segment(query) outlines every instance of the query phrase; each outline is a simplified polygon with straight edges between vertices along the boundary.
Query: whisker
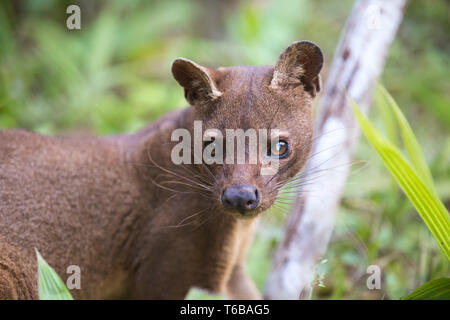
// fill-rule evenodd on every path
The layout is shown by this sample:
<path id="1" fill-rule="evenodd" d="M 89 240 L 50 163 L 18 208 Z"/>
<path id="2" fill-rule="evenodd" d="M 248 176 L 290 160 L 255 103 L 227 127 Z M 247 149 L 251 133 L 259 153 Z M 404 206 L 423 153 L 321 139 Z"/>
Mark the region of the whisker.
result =
<path id="1" fill-rule="evenodd" d="M 197 216 L 207 210 L 207 208 L 200 210 L 193 214 L 183 219 L 176 225 L 168 226 L 164 226 L 164 228 L 177 228 L 184 227 L 193 223 L 194 222 L 190 222 L 183 224 L 184 222 L 193 218 Z"/>
<path id="2" fill-rule="evenodd" d="M 211 189 L 209 186 L 198 184 L 195 185 L 187 183 L 182 181 L 170 180 L 164 180 L 166 181 L 162 181 L 161 184 L 166 183 L 170 183 L 183 185 L 198 189 L 200 190 L 211 191 Z"/>
<path id="3" fill-rule="evenodd" d="M 217 210 L 213 210 L 218 206 L 213 205 L 208 208 L 208 212 L 212 212 L 213 213 L 208 216 L 210 217 L 205 218 L 203 222 L 198 225 L 197 226 L 194 230 L 196 230 L 206 223 L 206 222 L 210 220 L 218 214 L 218 212 Z"/>
<path id="4" fill-rule="evenodd" d="M 182 175 L 181 174 L 168 169 L 161 166 L 156 163 L 152 158 L 148 150 L 147 154 L 149 158 L 150 161 L 159 169 L 167 173 L 180 178 L 188 181 L 194 184 L 199 185 L 201 184 L 198 182 Z"/>

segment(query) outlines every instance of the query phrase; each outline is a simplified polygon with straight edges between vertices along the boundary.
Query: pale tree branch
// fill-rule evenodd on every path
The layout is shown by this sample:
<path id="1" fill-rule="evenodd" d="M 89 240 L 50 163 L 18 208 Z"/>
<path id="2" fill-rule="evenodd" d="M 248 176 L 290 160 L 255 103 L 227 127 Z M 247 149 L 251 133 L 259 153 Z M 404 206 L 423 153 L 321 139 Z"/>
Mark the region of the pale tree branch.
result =
<path id="1" fill-rule="evenodd" d="M 359 128 L 353 116 L 347 96 L 351 97 L 364 112 L 368 112 L 374 83 L 382 71 L 386 55 L 402 19 L 406 0 L 360 0 L 355 2 L 344 28 L 331 65 L 320 101 L 316 121 L 316 137 L 313 151 L 303 172 L 304 180 L 308 181 L 307 186 L 299 188 L 296 199 L 286 224 L 284 237 L 275 253 L 272 267 L 267 280 L 265 297 L 269 299 L 296 299 L 307 297 L 314 279 L 315 267 L 325 253 L 332 233 L 334 220 L 349 172 L 353 151 L 359 136 Z"/>

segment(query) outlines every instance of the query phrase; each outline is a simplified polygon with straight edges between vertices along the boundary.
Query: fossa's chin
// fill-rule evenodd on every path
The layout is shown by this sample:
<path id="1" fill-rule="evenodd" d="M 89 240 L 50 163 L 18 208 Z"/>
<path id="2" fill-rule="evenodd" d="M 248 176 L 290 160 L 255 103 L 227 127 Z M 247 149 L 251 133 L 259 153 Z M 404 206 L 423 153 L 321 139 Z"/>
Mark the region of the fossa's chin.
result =
<path id="1" fill-rule="evenodd" d="M 223 213 L 224 214 L 230 215 L 235 218 L 242 220 L 248 220 L 256 218 L 262 214 L 266 211 L 272 206 L 270 205 L 268 206 L 259 206 L 253 210 L 247 211 L 243 213 L 236 210 L 230 210 L 224 207 L 222 207 Z"/>

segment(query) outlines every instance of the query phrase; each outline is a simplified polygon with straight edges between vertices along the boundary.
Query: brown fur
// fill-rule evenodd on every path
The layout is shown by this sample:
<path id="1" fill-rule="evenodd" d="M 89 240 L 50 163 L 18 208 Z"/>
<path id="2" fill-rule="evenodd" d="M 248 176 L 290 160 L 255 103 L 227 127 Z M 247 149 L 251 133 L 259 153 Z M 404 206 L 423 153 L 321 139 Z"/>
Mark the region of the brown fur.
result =
<path id="1" fill-rule="evenodd" d="M 244 271 L 243 265 L 258 215 L 272 205 L 277 195 L 276 185 L 294 176 L 304 165 L 312 145 L 312 99 L 317 89 L 308 70 L 314 69 L 314 79 L 318 74 L 322 63 L 320 51 L 311 50 L 311 43 L 297 41 L 287 49 L 290 57 L 298 55 L 307 58 L 285 60 L 282 54 L 279 73 L 295 70 L 289 76 L 295 84 L 278 86 L 272 82 L 274 67 L 236 67 L 208 69 L 184 59 L 175 60 L 172 70 L 176 79 L 185 89 L 186 97 L 192 106 L 166 115 L 135 134 L 100 138 L 68 138 L 48 137 L 19 130 L 0 131 L 0 299 L 38 299 L 35 247 L 63 279 L 67 278 L 66 267 L 77 264 L 81 269 L 81 290 L 70 290 L 74 297 L 84 299 L 126 298 L 149 299 L 184 298 L 189 289 L 194 286 L 235 298 L 260 298 L 259 293 Z M 176 142 L 170 142 L 173 129 L 185 128 L 191 131 L 195 119 L 203 120 L 203 129 L 210 128 L 275 128 L 288 132 L 291 155 L 280 162 L 280 170 L 274 178 L 259 175 L 260 164 L 224 165 L 174 165 L 169 157 Z M 225 210 L 220 201 L 222 190 L 229 185 L 242 183 L 256 186 L 261 192 L 261 204 L 246 216 Z"/>

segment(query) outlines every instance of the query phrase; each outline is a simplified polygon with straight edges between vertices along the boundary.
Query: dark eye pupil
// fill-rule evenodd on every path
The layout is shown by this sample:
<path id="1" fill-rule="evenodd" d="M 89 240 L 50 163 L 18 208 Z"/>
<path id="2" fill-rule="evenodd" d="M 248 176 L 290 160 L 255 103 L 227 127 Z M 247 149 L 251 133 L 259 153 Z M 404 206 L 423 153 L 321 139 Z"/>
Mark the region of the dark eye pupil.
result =
<path id="1" fill-rule="evenodd" d="M 281 158 L 283 158 L 287 156 L 289 150 L 287 141 L 281 140 L 274 145 L 269 148 L 268 153 L 269 156 L 273 156 Z"/>

